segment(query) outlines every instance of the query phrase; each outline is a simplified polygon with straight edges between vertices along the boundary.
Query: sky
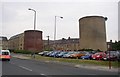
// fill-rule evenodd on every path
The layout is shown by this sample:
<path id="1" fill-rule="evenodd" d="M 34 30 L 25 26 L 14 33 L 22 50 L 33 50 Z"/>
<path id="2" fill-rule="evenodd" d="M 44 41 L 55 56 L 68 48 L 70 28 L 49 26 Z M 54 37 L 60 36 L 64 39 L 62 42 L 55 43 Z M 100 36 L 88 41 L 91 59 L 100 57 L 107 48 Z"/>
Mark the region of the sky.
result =
<path id="1" fill-rule="evenodd" d="M 119 21 L 118 24 L 118 39 L 120 42 L 120 23 Z M 118 7 L 118 14 L 120 13 L 120 2 L 119 0 Z M 119 20 L 120 22 L 120 15 L 118 15 L 118 22 Z"/>
<path id="2" fill-rule="evenodd" d="M 109 19 L 106 22 L 106 33 L 107 41 L 114 40 L 112 41 L 118 40 L 118 1 L 120 0 L 74 0 L 74 2 L 71 0 L 43 0 L 20 0 L 17 1 L 13 0 L 1 0 L 0 5 L 0 36 L 6 36 L 8 39 L 13 36 L 24 32 L 26 30 L 33 30 L 34 28 L 34 21 L 33 23 L 34 12 L 30 10 L 28 10 L 28 8 L 32 8 L 32 9 L 36 10 L 37 15 L 36 26 L 36 30 L 40 30 L 43 31 L 43 39 L 47 39 L 47 36 L 50 36 L 50 39 L 53 40 L 54 36 L 55 17 L 55 16 L 61 16 L 64 18 L 62 19 L 58 17 L 57 17 L 56 26 L 57 26 L 56 29 L 57 29 L 56 34 L 57 34 L 56 39 L 67 38 L 69 37 L 74 38 L 79 38 L 79 24 L 78 20 L 83 17 L 88 16 L 92 16 L 94 15 L 106 17 Z"/>

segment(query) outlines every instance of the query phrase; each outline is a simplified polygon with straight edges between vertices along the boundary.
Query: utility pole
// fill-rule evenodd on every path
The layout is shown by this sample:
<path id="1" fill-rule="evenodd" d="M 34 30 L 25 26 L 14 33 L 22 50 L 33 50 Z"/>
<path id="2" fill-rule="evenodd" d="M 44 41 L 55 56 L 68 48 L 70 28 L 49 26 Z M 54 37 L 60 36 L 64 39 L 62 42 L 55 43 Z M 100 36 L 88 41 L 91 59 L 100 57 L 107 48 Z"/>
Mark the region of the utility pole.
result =
<path id="1" fill-rule="evenodd" d="M 49 37 L 51 36 L 47 36 L 48 38 L 48 46 L 49 44 Z"/>
<path id="2" fill-rule="evenodd" d="M 49 48 L 49 37 L 51 36 L 47 36 L 48 40 L 48 44 L 47 42 L 48 46 L 48 50 Z"/>

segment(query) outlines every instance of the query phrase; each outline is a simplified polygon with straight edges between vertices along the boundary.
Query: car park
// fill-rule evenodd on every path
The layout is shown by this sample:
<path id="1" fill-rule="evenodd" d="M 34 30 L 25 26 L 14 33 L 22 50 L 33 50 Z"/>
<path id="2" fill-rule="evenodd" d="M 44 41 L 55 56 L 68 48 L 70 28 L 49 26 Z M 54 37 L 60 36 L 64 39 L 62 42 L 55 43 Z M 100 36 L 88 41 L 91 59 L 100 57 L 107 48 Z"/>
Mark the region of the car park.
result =
<path id="1" fill-rule="evenodd" d="M 2 60 L 6 60 L 10 61 L 11 57 L 10 55 L 10 51 L 8 50 L 0 50 L 0 59 Z"/>
<path id="2" fill-rule="evenodd" d="M 58 50 L 60 51 L 47 51 L 39 52 L 38 55 L 51 57 L 62 58 L 78 58 L 83 59 L 87 59 L 91 60 L 89 59 L 98 60 L 108 60 L 115 61 L 117 61 L 115 60 L 120 61 L 120 51 L 110 51 L 110 57 L 109 55 L 109 51 L 103 52 L 89 51 L 62 51 Z"/>

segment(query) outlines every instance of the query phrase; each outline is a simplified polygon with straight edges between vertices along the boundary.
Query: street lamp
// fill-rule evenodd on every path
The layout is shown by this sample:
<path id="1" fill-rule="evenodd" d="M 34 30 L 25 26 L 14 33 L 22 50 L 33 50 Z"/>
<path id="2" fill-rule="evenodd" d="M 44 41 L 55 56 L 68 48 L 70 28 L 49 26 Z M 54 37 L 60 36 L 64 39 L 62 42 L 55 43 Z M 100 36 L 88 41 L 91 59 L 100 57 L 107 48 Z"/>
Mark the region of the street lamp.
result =
<path id="1" fill-rule="evenodd" d="M 34 32 L 35 34 L 36 22 L 36 11 L 34 9 L 28 8 L 28 10 L 30 10 L 34 12 Z M 34 33 L 34 40 L 33 38 L 34 42 L 34 50 L 37 50 L 35 49 L 36 45 L 36 38 Z M 35 53 L 33 51 L 32 55 L 34 59 L 35 57 Z"/>
<path id="2" fill-rule="evenodd" d="M 54 33 L 54 42 L 56 39 L 56 18 L 58 17 L 62 19 L 64 18 L 60 16 L 55 16 L 55 22 Z"/>
<path id="3" fill-rule="evenodd" d="M 57 17 L 61 18 L 62 19 L 64 18 L 61 16 L 55 16 L 55 22 L 54 33 L 54 43 L 55 45 L 56 35 L 56 23 Z"/>
<path id="4" fill-rule="evenodd" d="M 29 8 L 28 10 L 30 10 L 34 11 L 34 31 L 36 27 L 36 11 L 33 9 Z"/>

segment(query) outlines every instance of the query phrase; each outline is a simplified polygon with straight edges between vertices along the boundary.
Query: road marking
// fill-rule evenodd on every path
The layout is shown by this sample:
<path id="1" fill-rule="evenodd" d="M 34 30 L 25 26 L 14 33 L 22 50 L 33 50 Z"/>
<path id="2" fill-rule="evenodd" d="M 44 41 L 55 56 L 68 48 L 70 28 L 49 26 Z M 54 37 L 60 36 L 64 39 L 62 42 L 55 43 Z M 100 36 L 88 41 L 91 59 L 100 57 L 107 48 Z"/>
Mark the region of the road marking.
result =
<path id="1" fill-rule="evenodd" d="M 42 75 L 46 75 L 44 74 L 39 74 Z"/>
<path id="2" fill-rule="evenodd" d="M 98 75 L 96 74 L 86 74 L 89 75 Z"/>
<path id="3" fill-rule="evenodd" d="M 49 62 L 51 61 L 44 61 L 48 63 Z"/>
<path id="4" fill-rule="evenodd" d="M 80 65 L 76 65 L 73 67 L 78 68 L 80 67 Z"/>
<path id="5" fill-rule="evenodd" d="M 18 66 L 26 70 L 31 71 L 32 71 L 32 70 L 28 68 L 23 66 Z M 14 65 L 16 64 L 14 63 L 10 63 Z"/>
<path id="6" fill-rule="evenodd" d="M 31 71 L 32 71 L 32 70 L 23 66 L 18 66 L 26 70 Z"/>

